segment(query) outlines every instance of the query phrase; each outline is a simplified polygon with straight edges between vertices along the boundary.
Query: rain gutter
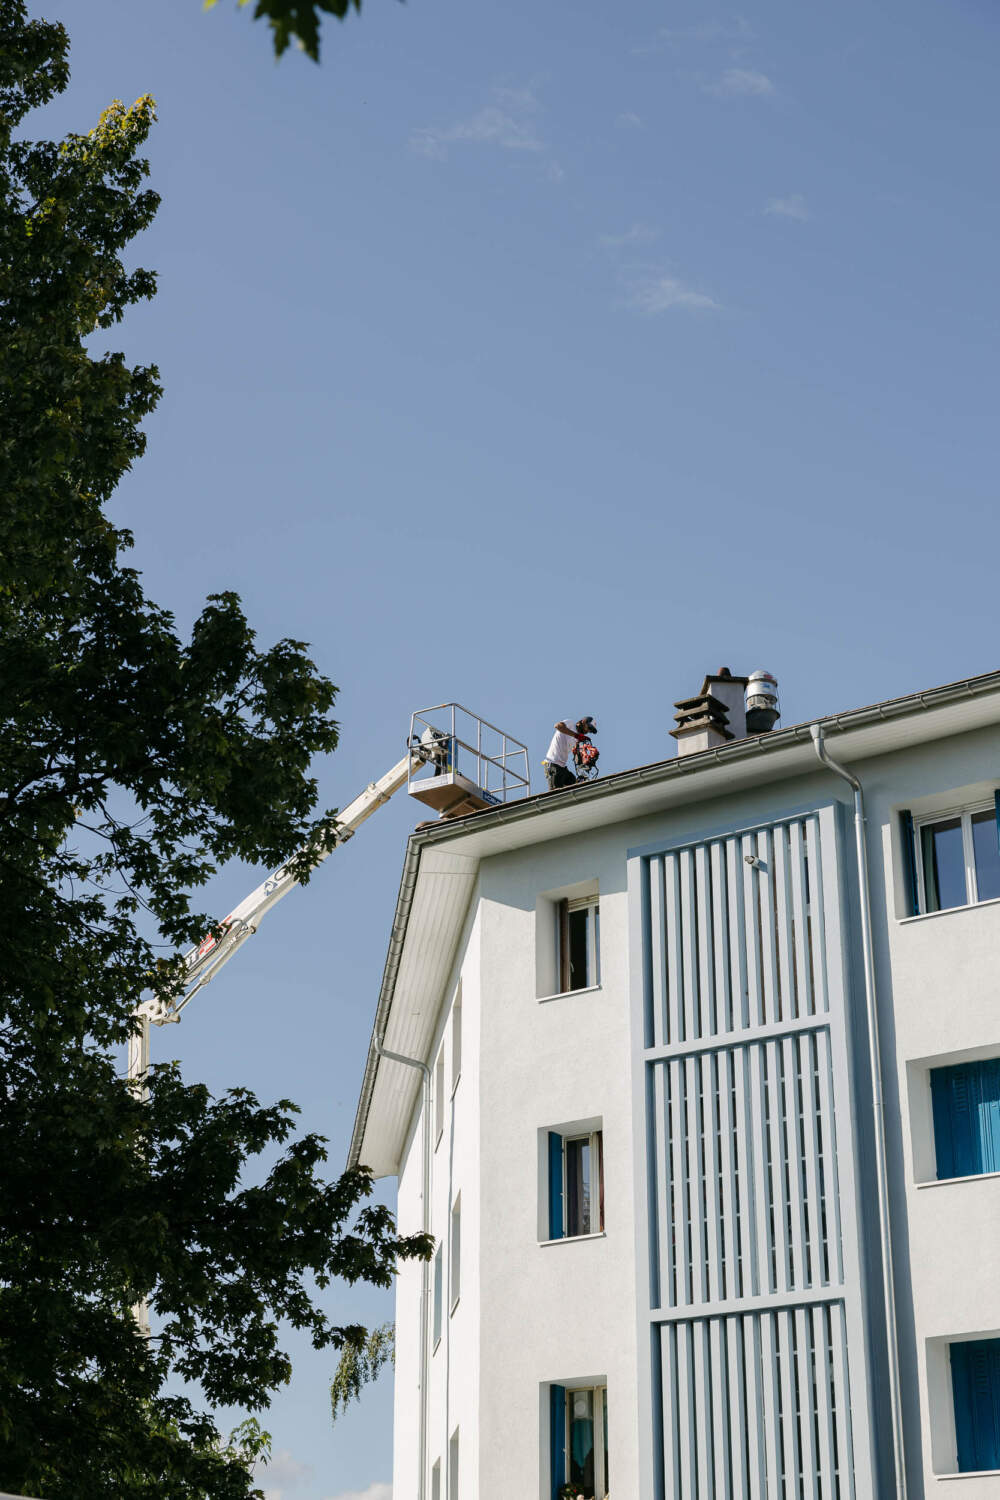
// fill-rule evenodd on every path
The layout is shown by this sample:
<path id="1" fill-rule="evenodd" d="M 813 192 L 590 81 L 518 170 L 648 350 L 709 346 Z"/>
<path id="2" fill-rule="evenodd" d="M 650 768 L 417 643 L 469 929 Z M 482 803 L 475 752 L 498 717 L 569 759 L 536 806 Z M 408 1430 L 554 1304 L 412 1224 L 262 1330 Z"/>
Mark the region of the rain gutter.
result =
<path id="1" fill-rule="evenodd" d="M 728 767 L 754 760 L 762 753 L 776 755 L 783 749 L 805 748 L 810 762 L 815 761 L 814 728 L 839 735 L 1000 691 L 1000 670 L 809 722 L 662 762 L 657 762 L 553 793 L 545 792 L 504 806 L 434 823 L 430 828 L 413 832 L 408 841 L 395 913 L 358 1108 L 348 1158 L 349 1168 L 358 1165 L 378 1067 L 378 1047 L 386 1032 L 419 871 L 421 851 L 427 846 L 443 842 L 474 830 L 477 834 L 580 802 L 599 801 L 618 792 L 670 783 L 717 766 Z"/>

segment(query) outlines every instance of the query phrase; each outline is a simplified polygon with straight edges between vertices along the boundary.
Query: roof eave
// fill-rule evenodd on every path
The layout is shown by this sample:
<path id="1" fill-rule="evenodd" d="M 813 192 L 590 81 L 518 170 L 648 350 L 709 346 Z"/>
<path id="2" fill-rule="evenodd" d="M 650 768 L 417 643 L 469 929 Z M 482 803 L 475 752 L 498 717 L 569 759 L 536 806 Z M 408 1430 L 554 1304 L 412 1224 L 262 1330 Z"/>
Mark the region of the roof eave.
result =
<path id="1" fill-rule="evenodd" d="M 802 761 L 803 767 L 813 759 L 812 724 L 821 725 L 825 736 L 842 736 L 934 709 L 945 709 L 971 699 L 1000 694 L 1000 670 L 880 703 L 739 740 L 707 750 L 654 763 L 552 793 L 546 792 L 506 805 L 439 822 L 409 835 L 384 971 L 348 1157 L 349 1168 L 359 1164 L 379 1065 L 378 1047 L 384 1039 L 420 871 L 421 854 L 428 847 L 457 840 L 482 845 L 484 835 L 523 821 L 532 821 L 574 805 L 595 803 L 639 787 L 650 788 L 680 779 L 686 781 L 712 771 L 734 770 L 742 764 L 765 754 L 778 774 L 781 761 Z"/>

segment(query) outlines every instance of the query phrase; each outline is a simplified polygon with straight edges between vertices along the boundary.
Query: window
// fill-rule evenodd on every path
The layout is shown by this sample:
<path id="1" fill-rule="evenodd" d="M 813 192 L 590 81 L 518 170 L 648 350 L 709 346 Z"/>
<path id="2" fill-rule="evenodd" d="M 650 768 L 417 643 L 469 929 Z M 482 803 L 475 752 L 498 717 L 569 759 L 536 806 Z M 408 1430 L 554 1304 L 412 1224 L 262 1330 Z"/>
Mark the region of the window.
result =
<path id="1" fill-rule="evenodd" d="M 462 991 L 460 983 L 454 1003 L 452 1014 L 452 1089 L 453 1093 L 461 1074 L 462 1042 Z"/>
<path id="2" fill-rule="evenodd" d="M 607 1387 L 566 1387 L 552 1384 L 550 1391 L 551 1485 L 553 1500 L 557 1500 L 564 1485 L 572 1483 L 581 1487 L 587 1500 L 603 1500 L 609 1489 Z"/>
<path id="3" fill-rule="evenodd" d="M 935 1149 L 938 1180 L 1000 1171 L 1000 1057 L 932 1069 L 930 1075 Z"/>
<path id="4" fill-rule="evenodd" d="M 548 1227 L 550 1240 L 599 1233 L 604 1227 L 603 1136 L 600 1129 L 579 1135 L 566 1135 L 553 1131 L 548 1132 Z"/>
<path id="5" fill-rule="evenodd" d="M 911 914 L 936 912 L 1000 897 L 1000 811 L 1000 792 L 993 803 L 917 820 L 908 812 L 901 813 L 906 871 L 907 897 Z"/>
<path id="6" fill-rule="evenodd" d="M 599 905 L 595 894 L 571 899 L 564 899 L 558 902 L 557 940 L 558 946 L 557 968 L 560 994 L 595 986 L 599 981 Z"/>
<path id="7" fill-rule="evenodd" d="M 431 1473 L 431 1500 L 441 1500 L 441 1468 L 440 1459 L 434 1463 Z"/>
<path id="8" fill-rule="evenodd" d="M 958 1467 L 959 1472 L 973 1472 L 1000 1469 L 1000 1339 L 992 1338 L 951 1343 L 950 1352 Z"/>
<path id="9" fill-rule="evenodd" d="M 436 1347 L 440 1340 L 442 1328 L 443 1288 L 443 1246 L 439 1244 L 435 1253 L 434 1262 L 433 1321 L 433 1340 L 432 1347 Z"/>
<path id="10" fill-rule="evenodd" d="M 456 1427 L 449 1441 L 449 1500 L 459 1500 L 459 1431 Z"/>
<path id="11" fill-rule="evenodd" d="M 461 1266 L 461 1204 L 460 1197 L 455 1200 L 451 1213 L 450 1232 L 450 1306 L 452 1312 L 458 1302 L 460 1294 Z"/>
<path id="12" fill-rule="evenodd" d="M 434 1086 L 435 1098 L 435 1142 L 439 1143 L 444 1129 L 445 1105 L 445 1067 L 444 1048 L 442 1047 L 439 1053 L 435 1068 L 435 1082 Z"/>

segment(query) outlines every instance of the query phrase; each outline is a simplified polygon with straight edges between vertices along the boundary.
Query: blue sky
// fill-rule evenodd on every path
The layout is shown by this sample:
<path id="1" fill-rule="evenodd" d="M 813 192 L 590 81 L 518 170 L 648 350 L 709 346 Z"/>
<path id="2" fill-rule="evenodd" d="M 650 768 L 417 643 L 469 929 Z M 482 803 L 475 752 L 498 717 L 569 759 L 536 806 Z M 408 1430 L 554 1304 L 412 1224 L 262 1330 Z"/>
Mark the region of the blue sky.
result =
<path id="1" fill-rule="evenodd" d="M 996 667 L 998 210 L 996 77 L 1000 21 L 991 0 L 846 0 L 834 11 L 777 0 L 739 11 L 708 5 L 367 0 L 362 18 L 326 26 L 321 67 L 291 53 L 275 64 L 266 31 L 226 0 L 205 15 L 196 0 L 52 0 L 42 13 L 65 20 L 73 37 L 71 89 L 36 130 L 87 129 L 110 98 L 154 94 L 161 115 L 148 151 L 163 208 L 136 253 L 161 276 L 157 301 L 133 313 L 111 346 L 160 365 L 167 392 L 149 427 L 149 453 L 116 497 L 151 594 L 188 625 L 206 592 L 236 588 L 264 641 L 288 634 L 311 642 L 317 662 L 341 686 L 342 749 L 318 769 L 324 805 L 342 805 L 399 757 L 411 709 L 455 697 L 529 741 L 536 766 L 555 716 L 595 714 L 608 771 L 669 756 L 672 700 L 696 692 L 705 671 L 766 666 L 778 675 L 785 724 Z M 304 1124 L 327 1134 L 338 1169 L 346 1151 L 412 809 L 394 803 L 267 921 L 256 939 L 153 1048 L 217 1088 L 236 1082 L 302 1103 Z M 297 1372 L 267 1420 L 281 1457 L 269 1480 L 275 1500 L 388 1500 L 392 1390 L 386 1378 L 333 1430 L 326 1415 L 331 1358 L 293 1344 Z M 391 1296 L 340 1289 L 330 1304 L 346 1320 L 390 1318 Z M 256 872 L 226 870 L 216 885 L 220 915 L 257 882 Z"/>

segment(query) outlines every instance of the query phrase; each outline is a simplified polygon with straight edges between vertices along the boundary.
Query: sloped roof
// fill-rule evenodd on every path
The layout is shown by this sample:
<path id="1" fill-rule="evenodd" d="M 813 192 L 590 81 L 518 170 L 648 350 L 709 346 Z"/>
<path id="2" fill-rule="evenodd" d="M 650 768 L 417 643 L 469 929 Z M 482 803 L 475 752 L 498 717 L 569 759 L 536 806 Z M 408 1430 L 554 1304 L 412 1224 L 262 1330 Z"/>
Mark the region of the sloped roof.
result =
<path id="1" fill-rule="evenodd" d="M 483 857 L 642 816 L 683 803 L 709 798 L 818 768 L 811 733 L 813 723 L 820 724 L 838 759 L 851 763 L 943 735 L 952 735 L 1000 722 L 1000 670 L 950 684 L 641 767 L 416 830 L 409 839 L 348 1159 L 350 1166 L 364 1160 L 378 1176 L 396 1173 L 421 1082 L 418 1070 L 379 1057 L 378 1045 L 428 1064 L 442 993 L 452 966 Z"/>

